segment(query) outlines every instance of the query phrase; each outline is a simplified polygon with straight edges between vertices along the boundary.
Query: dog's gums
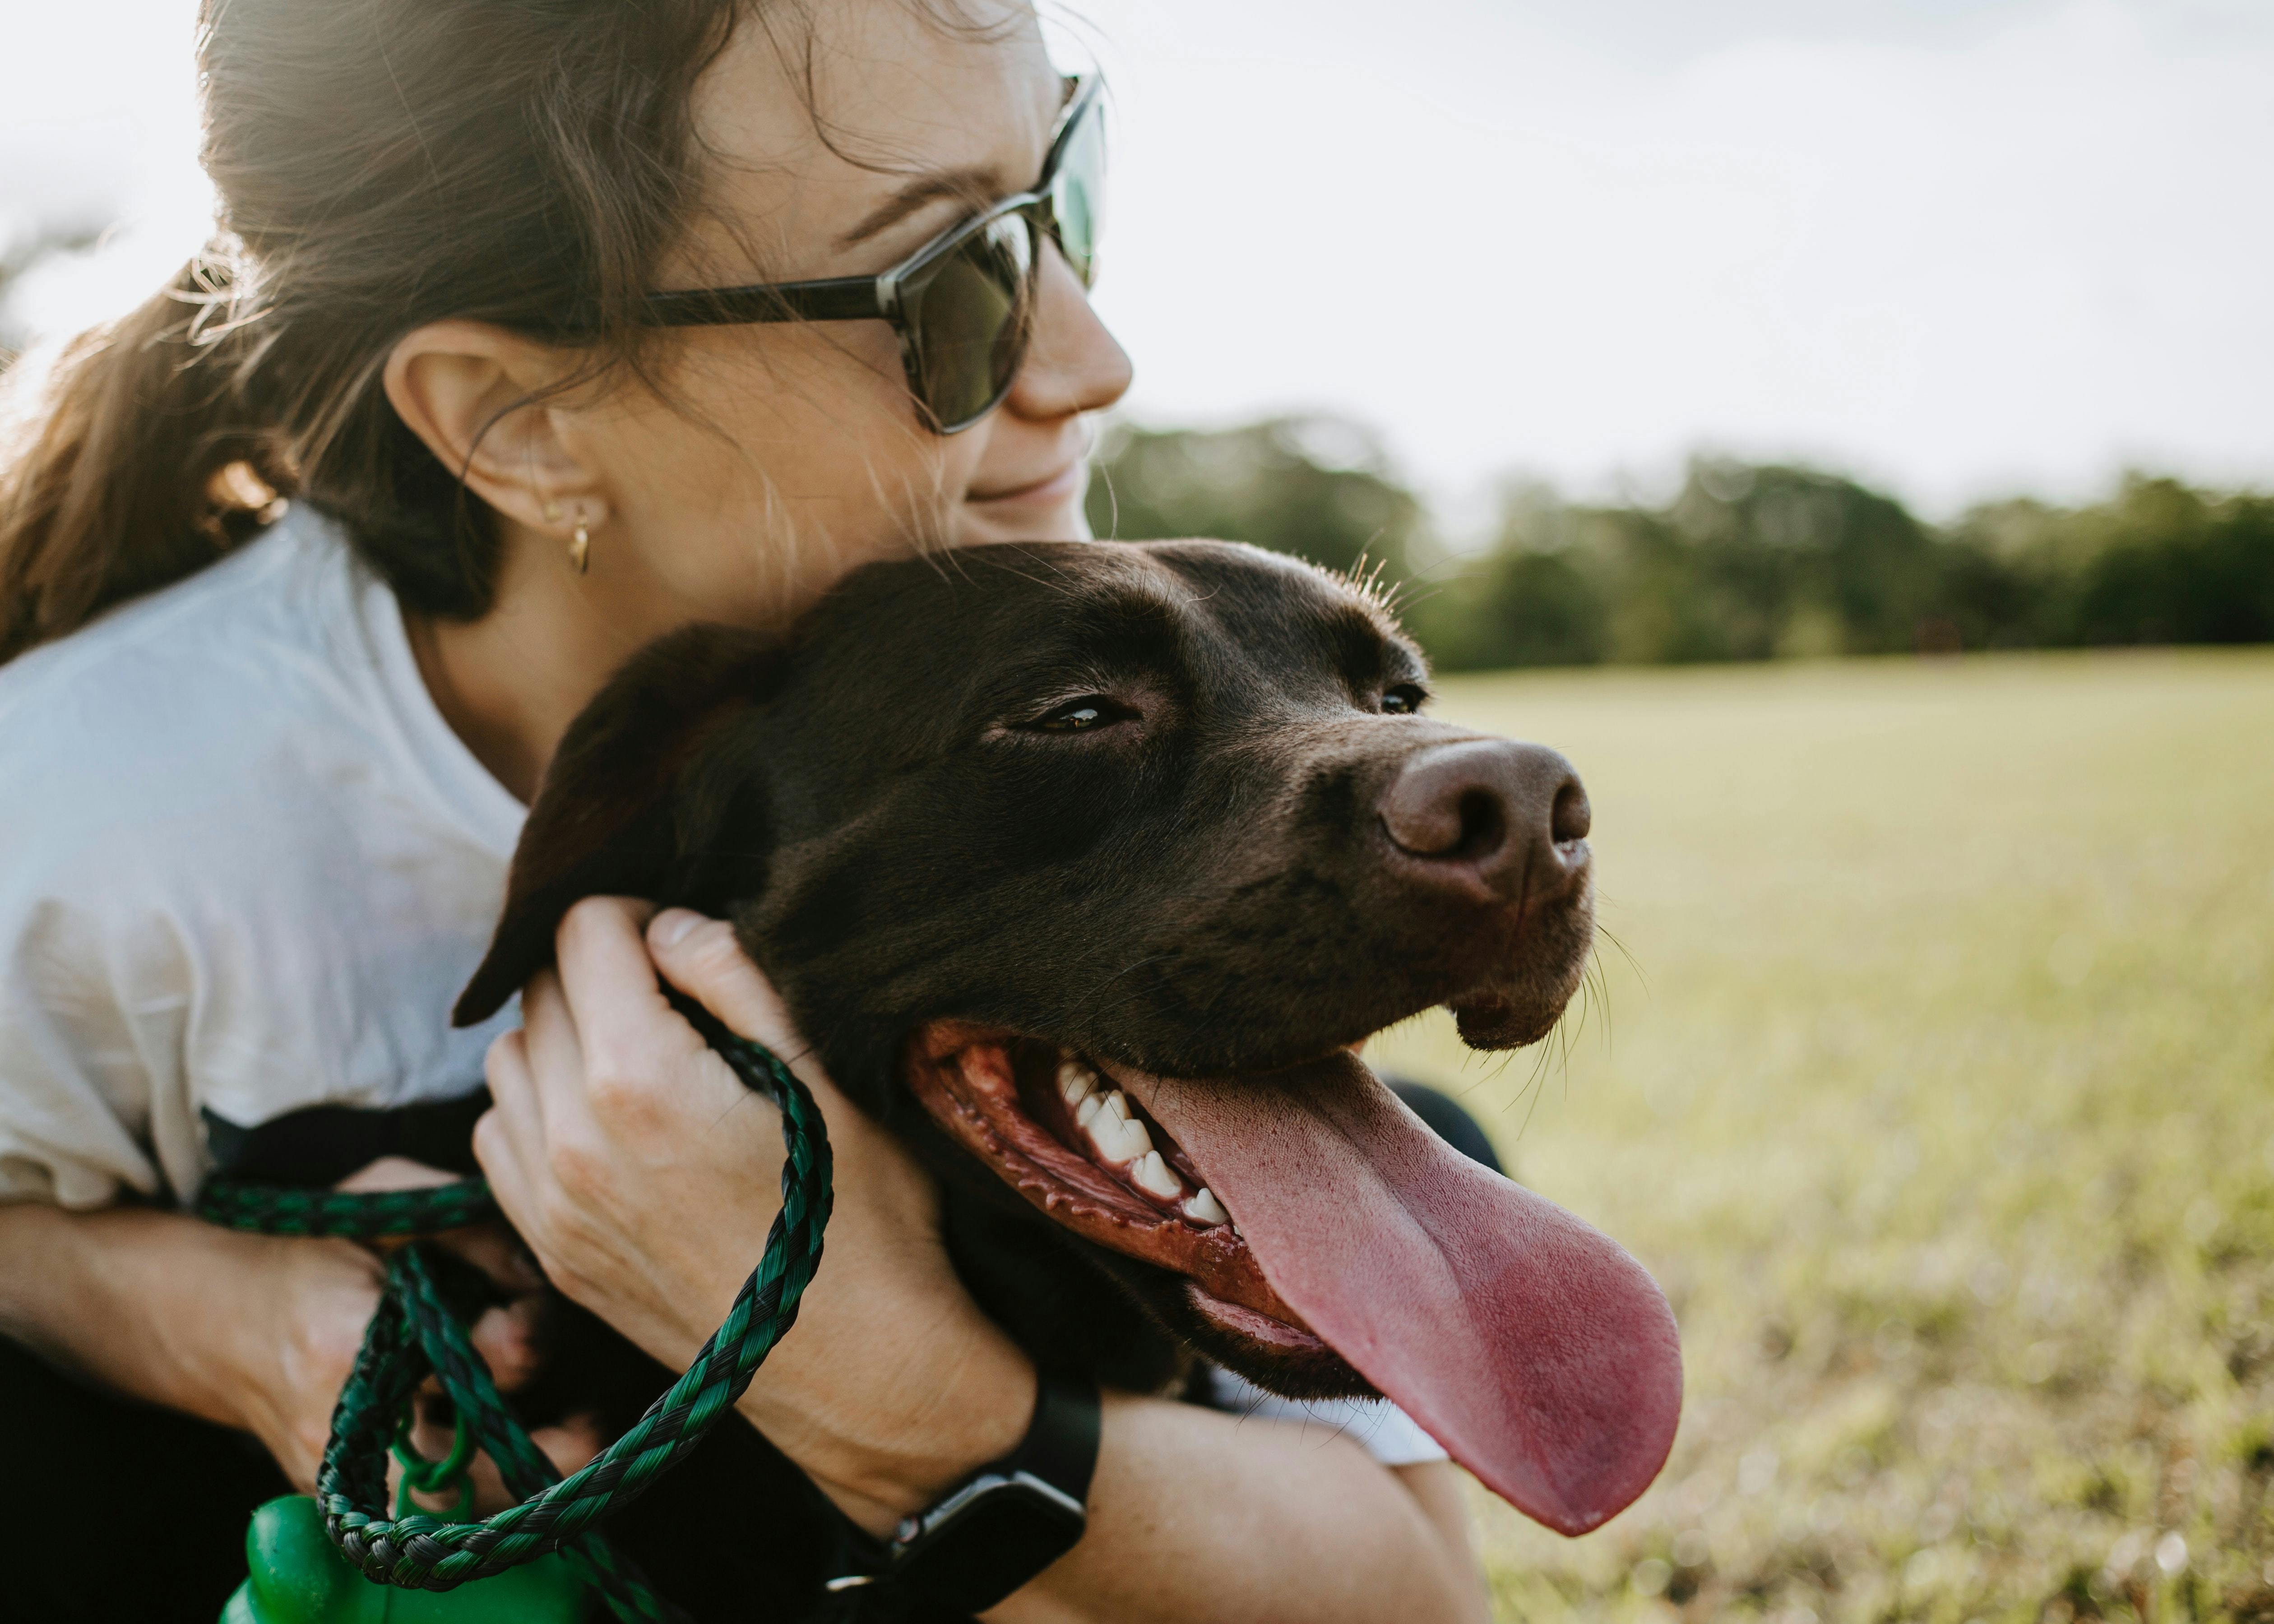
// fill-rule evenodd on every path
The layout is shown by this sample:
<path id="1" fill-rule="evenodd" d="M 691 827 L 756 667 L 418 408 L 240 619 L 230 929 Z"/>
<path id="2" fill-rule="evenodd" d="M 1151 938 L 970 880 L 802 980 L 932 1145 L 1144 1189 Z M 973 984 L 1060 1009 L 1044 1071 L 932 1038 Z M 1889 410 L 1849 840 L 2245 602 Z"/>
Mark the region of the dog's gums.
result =
<path id="1" fill-rule="evenodd" d="M 1207 1184 L 1206 1175 L 1129 1094 L 1111 1085 L 1088 1060 L 1041 1041 L 954 1020 L 929 1022 L 912 1041 L 907 1067 L 912 1090 L 939 1125 L 1038 1209 L 1085 1239 L 1186 1277 L 1189 1305 L 1221 1334 L 1269 1356 L 1340 1365 L 1340 1361 L 1269 1285 L 1231 1215 Z"/>

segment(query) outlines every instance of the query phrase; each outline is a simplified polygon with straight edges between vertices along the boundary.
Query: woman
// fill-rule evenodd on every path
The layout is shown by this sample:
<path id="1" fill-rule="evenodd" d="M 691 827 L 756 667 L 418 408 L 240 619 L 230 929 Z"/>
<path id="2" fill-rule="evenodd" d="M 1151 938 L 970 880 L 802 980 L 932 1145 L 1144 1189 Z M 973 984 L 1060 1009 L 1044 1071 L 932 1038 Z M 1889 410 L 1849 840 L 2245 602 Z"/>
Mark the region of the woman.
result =
<path id="1" fill-rule="evenodd" d="M 15 787 L 0 816 L 0 1334 L 11 1458 L 39 1447 L 44 1475 L 0 1508 L 13 1606 L 39 1618 L 211 1618 L 269 1466 L 215 1441 L 247 1433 L 304 1489 L 378 1287 L 377 1263 L 349 1244 L 225 1234 L 169 1209 L 215 1169 L 327 1166 L 365 1184 L 429 1178 L 462 1152 L 484 1068 L 494 1098 L 472 1146 L 550 1280 L 664 1363 L 681 1365 L 723 1314 L 769 1223 L 778 1128 L 663 1001 L 660 977 L 786 1055 L 802 1048 L 721 924 L 603 899 L 576 909 L 514 1029 L 448 1034 L 443 1011 L 482 950 L 521 811 L 564 727 L 626 653 L 691 618 L 782 625 L 847 568 L 914 547 L 1081 534 L 1085 414 L 1119 397 L 1129 369 L 1086 302 L 1087 243 L 1031 231 L 1031 208 L 943 270 L 1012 287 L 1024 304 L 990 327 L 969 296 L 896 326 L 849 297 L 1039 175 L 1070 108 L 1024 4 L 850 0 L 812 9 L 713 0 L 206 0 L 207 147 L 225 232 L 170 289 L 67 353 L 0 477 L 0 779 Z M 1385 1466 L 1351 1443 L 1141 1395 L 1111 1395 L 1082 1542 L 989 1615 L 1006 1619 L 1417 1619 L 1480 1617 L 1482 1593 L 1447 1465 Z M 839 1152 L 839 1214 L 801 1322 L 741 1402 L 742 1416 L 853 1519 L 878 1534 L 1017 1441 L 1035 1399 L 1035 1372 L 956 1283 L 923 1177 L 809 1071 Z M 486 1316 L 477 1342 L 510 1385 L 535 1359 L 525 1312 Z M 843 277 L 854 294 L 655 301 L 651 294 Z M 98 1497 L 132 1516 L 133 1561 L 104 1561 L 83 1512 Z M 567 1425 L 541 1440 L 566 1468 L 601 1441 Z M 502 1246 L 468 1244 L 501 1282 L 535 1283 Z M 22 1348 L 113 1395 L 57 1383 Z"/>

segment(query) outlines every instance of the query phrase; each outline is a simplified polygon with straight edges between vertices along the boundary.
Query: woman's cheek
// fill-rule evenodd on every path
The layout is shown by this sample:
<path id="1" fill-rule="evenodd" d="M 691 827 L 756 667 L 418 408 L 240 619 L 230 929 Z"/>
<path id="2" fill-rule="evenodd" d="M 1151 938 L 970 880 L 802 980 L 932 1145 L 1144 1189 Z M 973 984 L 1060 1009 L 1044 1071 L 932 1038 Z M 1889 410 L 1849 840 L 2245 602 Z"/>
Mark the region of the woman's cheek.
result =
<path id="1" fill-rule="evenodd" d="M 654 570 L 677 596 L 719 615 L 755 623 L 794 611 L 851 568 L 948 538 L 951 515 L 968 479 L 978 433 L 942 439 L 917 423 L 887 328 L 874 323 L 847 323 L 846 328 L 876 327 L 885 344 L 834 342 L 814 327 L 733 331 L 725 344 L 678 369 L 676 408 L 628 419 L 614 461 Z"/>

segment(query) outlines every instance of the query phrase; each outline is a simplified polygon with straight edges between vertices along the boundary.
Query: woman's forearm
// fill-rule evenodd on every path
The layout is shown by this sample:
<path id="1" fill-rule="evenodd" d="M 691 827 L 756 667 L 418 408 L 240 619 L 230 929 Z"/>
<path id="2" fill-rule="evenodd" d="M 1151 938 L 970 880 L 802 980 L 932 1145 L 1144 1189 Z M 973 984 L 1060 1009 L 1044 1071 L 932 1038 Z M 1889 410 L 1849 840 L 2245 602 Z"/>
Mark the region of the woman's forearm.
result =
<path id="1" fill-rule="evenodd" d="M 237 1320 L 249 1284 L 259 1288 L 294 1262 L 285 1245 L 258 1235 L 237 1235 L 179 1214 L 124 1207 L 96 1213 L 71 1213 L 39 1202 L 0 1207 L 0 1331 L 76 1372 L 131 1395 L 230 1426 L 244 1426 L 235 1369 L 243 1341 Z M 353 1277 L 372 1278 L 369 1262 L 338 1257 Z"/>
<path id="2" fill-rule="evenodd" d="M 0 1330 L 57 1364 L 125 1394 L 215 1420 L 235 1421 L 222 1410 L 209 1333 L 230 1290 L 230 1277 L 260 1252 L 259 1243 L 168 1213 L 131 1208 L 74 1214 L 40 1203 L 0 1207 Z"/>
<path id="3" fill-rule="evenodd" d="M 333 1395 L 379 1294 L 377 1260 L 347 1243 L 274 1238 L 233 1233 L 177 1214 L 124 1207 L 82 1214 L 24 1202 L 0 1206 L 0 1331 L 68 1369 L 129 1395 L 257 1434 L 296 1475 L 320 1454 L 327 1403 L 292 1403 L 293 1397 L 329 1381 Z"/>
<path id="4" fill-rule="evenodd" d="M 1485 1618 L 1483 1592 L 1465 1540 L 1441 1524 L 1398 1477 L 1348 1440 L 1290 1425 L 1242 1418 L 1163 1400 L 1109 1394 L 1087 1531 L 1076 1549 L 986 1616 L 991 1624 L 1122 1624 L 1287 1621 L 1291 1624 L 1376 1624 L 1384 1620 L 1472 1624 Z"/>
<path id="5" fill-rule="evenodd" d="M 1386 1469 L 1348 1440 L 1282 1422 L 1236 1417 L 1173 1402 L 1108 1392 L 1085 1537 L 1073 1552 L 985 1616 L 994 1624 L 1264 1624 L 1268 1620 L 1376 1624 L 1382 1620 L 1475 1624 L 1485 1617 L 1483 1588 L 1450 1468 Z M 881 1538 L 900 1517 L 930 1504 L 975 1465 L 1008 1451 L 1031 1403 L 1032 1375 L 1014 1351 L 1008 1374 L 990 1357 L 959 1358 L 957 1377 L 943 1385 L 937 1372 L 906 1389 L 954 1395 L 927 1414 L 832 1416 L 826 1385 L 768 1367 L 739 1407 L 855 1520 Z M 919 1347 L 983 1345 L 998 1338 L 940 1337 Z"/>

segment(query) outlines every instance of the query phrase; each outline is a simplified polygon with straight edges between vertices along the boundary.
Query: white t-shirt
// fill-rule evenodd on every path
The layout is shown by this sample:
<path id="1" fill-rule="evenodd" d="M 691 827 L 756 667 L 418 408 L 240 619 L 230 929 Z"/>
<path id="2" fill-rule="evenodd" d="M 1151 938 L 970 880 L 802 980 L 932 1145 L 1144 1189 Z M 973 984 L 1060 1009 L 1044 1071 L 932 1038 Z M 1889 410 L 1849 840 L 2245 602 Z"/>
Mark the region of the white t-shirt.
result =
<path id="1" fill-rule="evenodd" d="M 1386 1400 L 1296 1400 L 1269 1393 L 1235 1372 L 1216 1367 L 1210 1372 L 1212 1407 L 1229 1414 L 1301 1425 L 1308 1440 L 1346 1436 L 1386 1466 L 1402 1466 L 1448 1459 L 1447 1451 L 1398 1408 Z"/>
<path id="2" fill-rule="evenodd" d="M 525 809 L 474 757 L 437 710 L 419 674 L 393 592 L 356 560 L 335 525 L 300 506 L 237 554 L 0 667 L 0 1196 L 99 1207 L 129 1192 L 166 1202 L 186 1199 L 215 1166 L 215 1137 L 320 1106 L 382 1112 L 473 1094 L 490 1040 L 518 1022 L 517 1002 L 468 1031 L 450 1026 L 449 1009 L 486 950 Z M 1223 1407 L 1346 1432 L 1390 1464 L 1443 1455 L 1388 1403 L 1298 1405 L 1223 1374 Z"/>
<path id="3" fill-rule="evenodd" d="M 355 560 L 334 526 L 301 506 L 239 553 L 0 667 L 0 1197 L 97 1207 L 129 1191 L 160 1199 L 185 1199 L 211 1169 L 210 1118 L 247 1128 L 319 1103 L 379 1109 L 465 1095 L 480 1087 L 486 1044 L 518 1019 L 512 1007 L 475 1030 L 452 1029 L 448 1011 L 487 947 L 524 808 L 479 764 L 440 715 L 420 679 L 394 594 Z"/>

